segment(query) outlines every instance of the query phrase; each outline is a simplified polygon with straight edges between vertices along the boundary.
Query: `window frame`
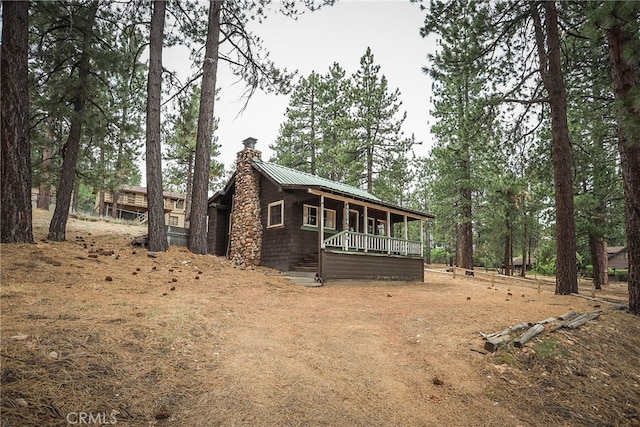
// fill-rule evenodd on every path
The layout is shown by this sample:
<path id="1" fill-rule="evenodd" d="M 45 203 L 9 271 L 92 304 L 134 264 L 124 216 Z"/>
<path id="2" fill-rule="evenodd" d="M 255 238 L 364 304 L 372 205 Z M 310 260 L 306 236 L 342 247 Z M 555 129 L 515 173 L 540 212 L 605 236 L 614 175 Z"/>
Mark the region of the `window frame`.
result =
<path id="1" fill-rule="evenodd" d="M 179 224 L 179 217 L 175 215 L 169 215 L 169 222 L 168 220 L 170 226 L 178 226 Z M 174 221 L 175 221 L 175 223 L 171 223 Z"/>
<path id="2" fill-rule="evenodd" d="M 284 227 L 285 214 L 284 205 L 284 200 L 280 200 L 273 202 L 269 203 L 267 207 L 267 228 L 280 228 Z M 280 223 L 271 224 L 272 218 L 272 208 L 277 206 L 281 207 L 280 208 Z"/>
<path id="3" fill-rule="evenodd" d="M 302 223 L 303 227 L 307 227 L 318 228 L 318 217 L 319 207 L 315 205 L 303 204 L 303 218 Z M 336 210 L 324 208 L 324 213 L 323 217 L 324 223 L 323 228 L 331 230 L 336 230 L 336 224 L 337 214 Z M 315 216 L 315 220 L 316 224 L 310 224 L 306 221 L 310 218 L 314 216 L 308 214 L 308 210 L 313 209 L 316 211 Z M 333 223 L 330 227 L 327 223 L 329 217 L 328 213 L 331 213 Z"/>
<path id="4" fill-rule="evenodd" d="M 311 205 L 307 204 L 303 204 L 303 226 L 313 227 L 317 227 L 318 223 L 318 210 L 319 210 L 318 206 Z M 308 222 L 309 218 L 313 218 L 311 217 L 315 218 L 315 224 L 311 224 Z M 309 211 L 312 209 L 315 210 L 315 215 L 311 216 Z"/>

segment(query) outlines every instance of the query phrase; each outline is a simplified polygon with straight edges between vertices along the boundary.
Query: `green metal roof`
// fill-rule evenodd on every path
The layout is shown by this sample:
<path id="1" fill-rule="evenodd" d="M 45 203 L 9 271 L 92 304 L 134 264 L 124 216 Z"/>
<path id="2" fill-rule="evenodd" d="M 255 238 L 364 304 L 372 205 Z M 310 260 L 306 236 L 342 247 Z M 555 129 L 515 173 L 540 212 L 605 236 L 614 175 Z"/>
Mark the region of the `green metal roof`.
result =
<path id="1" fill-rule="evenodd" d="M 296 186 L 317 187 L 341 193 L 346 195 L 376 202 L 382 202 L 379 198 L 363 190 L 356 187 L 334 181 L 304 172 L 299 171 L 283 166 L 270 163 L 254 158 L 253 163 L 255 167 L 265 174 L 278 184 L 282 186 Z"/>

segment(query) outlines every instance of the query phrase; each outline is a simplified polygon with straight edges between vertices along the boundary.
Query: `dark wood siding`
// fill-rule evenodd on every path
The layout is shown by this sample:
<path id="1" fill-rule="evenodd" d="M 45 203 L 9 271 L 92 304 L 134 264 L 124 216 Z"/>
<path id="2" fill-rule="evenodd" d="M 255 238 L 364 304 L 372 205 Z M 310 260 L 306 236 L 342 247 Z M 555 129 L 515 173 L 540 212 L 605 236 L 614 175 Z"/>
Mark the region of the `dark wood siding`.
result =
<path id="1" fill-rule="evenodd" d="M 225 256 L 228 242 L 228 234 L 230 210 L 217 208 L 212 206 L 208 208 L 208 234 L 207 238 L 208 244 L 208 253 L 220 256 Z"/>
<path id="2" fill-rule="evenodd" d="M 347 279 L 395 280 L 409 280 L 424 281 L 424 264 L 422 259 L 368 255 L 364 254 L 355 254 L 339 253 L 328 251 L 324 251 L 322 255 L 322 272 L 324 280 Z"/>
<path id="3" fill-rule="evenodd" d="M 295 215 L 292 212 L 292 208 L 296 200 L 296 196 L 290 192 L 281 191 L 277 186 L 261 175 L 260 180 L 261 193 L 260 191 L 261 203 L 261 219 L 263 230 L 262 251 L 260 264 L 283 271 L 289 271 L 291 264 L 290 256 L 292 249 L 292 233 L 294 226 Z M 268 220 L 268 204 L 280 200 L 284 200 L 284 226 L 275 228 L 267 228 Z"/>

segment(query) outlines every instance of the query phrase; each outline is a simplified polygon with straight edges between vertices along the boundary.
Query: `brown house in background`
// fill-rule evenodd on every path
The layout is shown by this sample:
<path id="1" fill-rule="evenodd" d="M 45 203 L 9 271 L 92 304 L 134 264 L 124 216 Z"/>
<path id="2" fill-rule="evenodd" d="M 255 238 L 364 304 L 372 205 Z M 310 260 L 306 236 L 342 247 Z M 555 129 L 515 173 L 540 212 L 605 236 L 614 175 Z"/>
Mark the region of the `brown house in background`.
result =
<path id="1" fill-rule="evenodd" d="M 305 271 L 317 274 L 324 279 L 367 279 L 424 280 L 422 236 L 419 240 L 408 239 L 409 223 L 419 222 L 420 236 L 424 235 L 424 224 L 433 215 L 392 205 L 361 189 L 278 165 L 262 161 L 260 152 L 254 148 L 256 139 L 249 138 L 244 141 L 245 149 L 238 153 L 236 172 L 222 191 L 217 192 L 209 200 L 209 224 L 208 231 L 209 253 L 227 256 L 240 265 L 263 265 L 283 271 Z"/>
<path id="2" fill-rule="evenodd" d="M 607 247 L 608 267 L 614 269 L 629 269 L 628 250 L 626 246 L 611 246 Z"/>
<path id="3" fill-rule="evenodd" d="M 521 273 L 523 268 L 523 264 L 525 264 L 525 272 L 530 271 L 535 264 L 537 263 L 537 259 L 534 257 L 528 257 L 528 258 L 525 263 L 523 263 L 523 257 L 516 257 L 512 259 L 512 265 L 514 270 L 517 274 Z"/>
<path id="4" fill-rule="evenodd" d="M 148 213 L 147 196 L 147 189 L 143 187 L 124 185 L 120 188 L 116 211 L 117 209 L 116 217 L 129 220 L 137 220 L 144 224 L 147 220 Z M 185 228 L 185 195 L 174 192 L 163 192 L 165 219 L 165 225 L 175 227 Z M 98 214 L 108 216 L 113 216 L 114 205 L 111 193 L 103 193 L 104 199 L 104 210 Z M 100 194 L 98 194 L 98 211 L 99 207 Z"/>

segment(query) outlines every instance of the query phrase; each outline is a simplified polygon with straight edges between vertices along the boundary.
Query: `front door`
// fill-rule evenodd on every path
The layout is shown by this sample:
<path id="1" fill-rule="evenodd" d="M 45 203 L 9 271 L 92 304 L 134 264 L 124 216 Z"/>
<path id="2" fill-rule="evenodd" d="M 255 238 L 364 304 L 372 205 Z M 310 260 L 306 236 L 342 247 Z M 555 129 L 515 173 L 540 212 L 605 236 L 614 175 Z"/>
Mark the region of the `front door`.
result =
<path id="1" fill-rule="evenodd" d="M 349 213 L 349 220 L 348 229 L 349 231 L 360 232 L 359 227 L 359 212 L 356 210 L 351 210 L 350 208 Z"/>

